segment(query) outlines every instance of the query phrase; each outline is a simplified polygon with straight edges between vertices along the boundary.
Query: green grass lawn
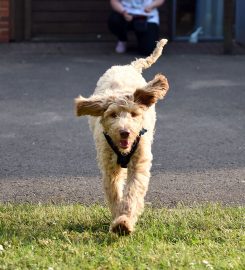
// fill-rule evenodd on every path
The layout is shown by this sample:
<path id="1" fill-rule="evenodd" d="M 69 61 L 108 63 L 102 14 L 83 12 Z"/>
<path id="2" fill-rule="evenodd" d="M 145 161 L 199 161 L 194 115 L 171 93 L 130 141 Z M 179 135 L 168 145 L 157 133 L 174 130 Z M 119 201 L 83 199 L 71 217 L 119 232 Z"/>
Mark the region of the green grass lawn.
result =
<path id="1" fill-rule="evenodd" d="M 49 270 L 56 269 L 169 269 L 219 269 L 245 269 L 245 246 L 244 227 L 245 207 L 224 207 L 217 205 L 211 205 L 190 207 L 182 206 L 171 209 L 155 209 L 147 208 L 137 224 L 135 233 L 129 236 L 119 236 L 108 233 L 110 222 L 110 215 L 107 208 L 100 206 L 94 206 L 88 207 L 80 205 L 22 205 L 0 204 L 0 269 L 45 269 Z"/>

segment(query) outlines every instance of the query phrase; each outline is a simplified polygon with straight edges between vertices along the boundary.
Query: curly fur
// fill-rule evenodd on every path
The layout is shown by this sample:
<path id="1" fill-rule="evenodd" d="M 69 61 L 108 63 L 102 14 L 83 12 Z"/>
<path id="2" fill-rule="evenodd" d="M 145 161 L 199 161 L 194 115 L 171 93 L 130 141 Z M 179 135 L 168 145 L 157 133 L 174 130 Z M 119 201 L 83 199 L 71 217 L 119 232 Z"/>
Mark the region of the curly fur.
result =
<path id="1" fill-rule="evenodd" d="M 120 66 L 114 66 L 107 70 L 101 77 L 98 82 L 93 95 L 89 98 L 85 98 L 81 96 L 75 99 L 76 116 L 89 115 L 89 123 L 92 131 L 96 146 L 98 163 L 102 173 L 105 193 L 109 204 L 113 219 L 110 230 L 114 232 L 125 233 L 131 233 L 134 229 L 135 224 L 144 207 L 144 198 L 147 191 L 150 177 L 150 172 L 152 161 L 151 145 L 153 140 L 154 129 L 156 120 L 155 103 L 164 97 L 169 88 L 167 80 L 163 75 L 157 74 L 153 80 L 147 83 L 141 74 L 143 69 L 148 68 L 161 56 L 163 47 L 168 41 L 163 39 L 158 42 L 154 51 L 149 57 L 145 58 L 137 59 L 128 65 Z M 121 152 L 125 154 L 130 151 L 132 145 L 142 128 L 147 129 L 147 133 L 142 136 L 137 149 L 130 161 L 127 169 L 121 168 L 117 163 L 117 157 L 103 136 L 103 132 L 107 133 Z M 129 135 L 122 137 L 122 131 L 126 131 Z"/>

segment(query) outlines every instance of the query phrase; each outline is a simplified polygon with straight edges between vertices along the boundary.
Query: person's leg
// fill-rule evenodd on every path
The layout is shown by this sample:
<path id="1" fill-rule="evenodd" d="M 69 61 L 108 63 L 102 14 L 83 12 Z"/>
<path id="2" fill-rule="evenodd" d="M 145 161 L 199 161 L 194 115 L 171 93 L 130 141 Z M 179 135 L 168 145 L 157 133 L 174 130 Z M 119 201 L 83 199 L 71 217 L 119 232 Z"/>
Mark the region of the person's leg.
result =
<path id="1" fill-rule="evenodd" d="M 150 55 L 153 51 L 159 38 L 159 26 L 155 23 L 147 23 L 147 30 L 144 32 L 139 32 L 135 31 L 138 42 L 138 49 L 140 54 L 145 55 Z"/>
<path id="2" fill-rule="evenodd" d="M 108 21 L 108 25 L 109 29 L 118 39 L 120 41 L 126 42 L 127 40 L 127 23 L 125 19 L 124 19 L 122 15 L 114 11 L 110 14 Z"/>

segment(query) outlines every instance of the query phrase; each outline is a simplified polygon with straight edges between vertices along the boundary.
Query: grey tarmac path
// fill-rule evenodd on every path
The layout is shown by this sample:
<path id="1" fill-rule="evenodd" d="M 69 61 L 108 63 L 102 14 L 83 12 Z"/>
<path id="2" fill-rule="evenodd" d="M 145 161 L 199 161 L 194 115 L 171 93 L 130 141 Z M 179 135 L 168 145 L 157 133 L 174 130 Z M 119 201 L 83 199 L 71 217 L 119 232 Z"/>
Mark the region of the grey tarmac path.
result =
<path id="1" fill-rule="evenodd" d="M 104 203 L 102 184 L 96 162 L 96 154 L 91 134 L 89 130 L 86 118 L 75 118 L 73 110 L 73 99 L 80 94 L 88 96 L 92 93 L 97 81 L 106 69 L 113 65 L 126 64 L 135 59 L 136 55 L 132 52 L 125 55 L 115 55 L 110 48 L 91 47 L 78 44 L 61 47 L 52 45 L 36 45 L 31 44 L 0 46 L 0 202 L 45 202 L 62 203 L 77 202 L 86 204 L 97 203 Z M 167 97 L 157 104 L 157 123 L 153 151 L 154 158 L 152 170 L 152 176 L 146 200 L 148 204 L 159 206 L 173 206 L 181 202 L 188 204 L 210 202 L 245 205 L 245 55 L 235 55 L 231 56 L 202 54 L 176 54 L 166 48 L 165 53 L 153 67 L 143 73 L 148 81 L 157 73 L 163 73 L 168 77 L 171 89 Z"/>

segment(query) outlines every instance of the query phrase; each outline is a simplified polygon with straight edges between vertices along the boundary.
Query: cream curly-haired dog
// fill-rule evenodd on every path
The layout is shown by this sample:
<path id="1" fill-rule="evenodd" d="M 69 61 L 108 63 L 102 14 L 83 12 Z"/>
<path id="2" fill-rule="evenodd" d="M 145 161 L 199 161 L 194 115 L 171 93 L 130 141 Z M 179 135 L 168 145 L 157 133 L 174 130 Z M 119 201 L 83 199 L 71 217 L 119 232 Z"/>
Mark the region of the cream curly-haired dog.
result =
<path id="1" fill-rule="evenodd" d="M 133 231 L 138 217 L 143 210 L 144 204 L 144 198 L 148 188 L 152 158 L 151 146 L 153 141 L 153 137 L 156 118 L 155 103 L 164 97 L 169 88 L 167 80 L 163 75 L 159 74 L 151 81 L 147 83 L 141 74 L 143 69 L 150 67 L 160 57 L 164 45 L 166 44 L 167 40 L 163 39 L 158 42 L 156 47 L 152 54 L 148 57 L 135 60 L 131 64 L 123 66 L 114 66 L 107 70 L 97 83 L 94 93 L 91 97 L 87 98 L 80 96 L 75 99 L 76 112 L 76 116 L 89 115 L 89 122 L 94 138 L 96 145 L 98 162 L 103 176 L 104 188 L 113 219 L 110 230 L 114 232 L 123 233 L 127 234 Z"/>

